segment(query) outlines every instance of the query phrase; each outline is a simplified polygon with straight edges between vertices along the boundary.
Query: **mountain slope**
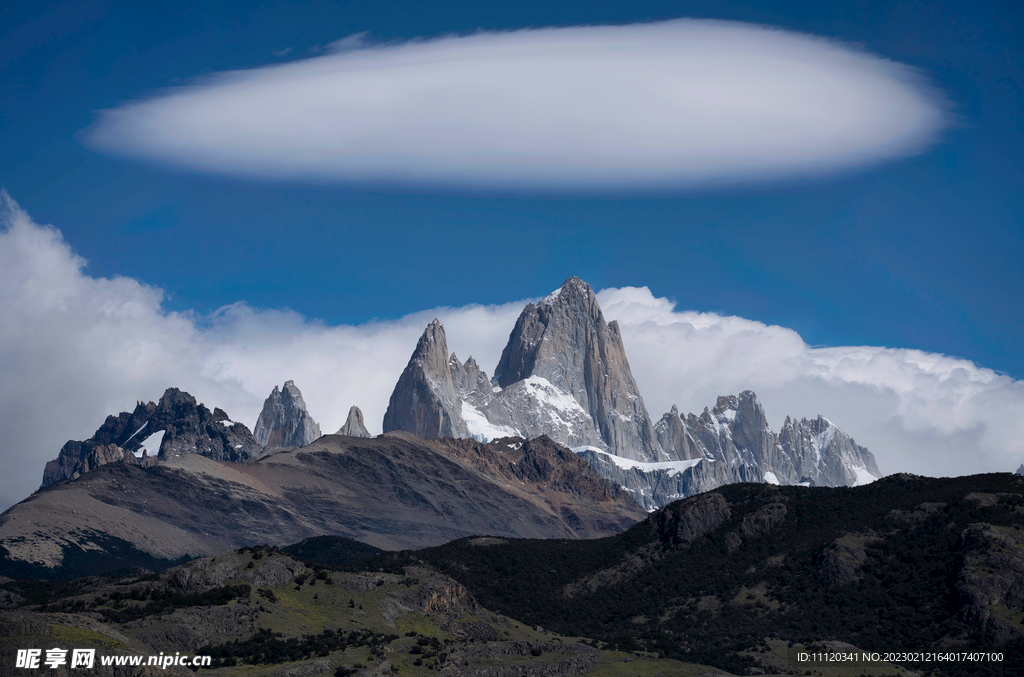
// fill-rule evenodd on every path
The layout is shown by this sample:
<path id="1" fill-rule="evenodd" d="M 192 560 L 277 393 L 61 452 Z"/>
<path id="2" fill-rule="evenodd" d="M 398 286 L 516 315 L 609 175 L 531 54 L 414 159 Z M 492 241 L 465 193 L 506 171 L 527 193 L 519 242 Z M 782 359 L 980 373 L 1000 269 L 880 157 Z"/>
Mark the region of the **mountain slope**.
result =
<path id="1" fill-rule="evenodd" d="M 404 432 L 368 439 L 326 435 L 308 447 L 271 453 L 252 463 L 219 462 L 194 454 L 172 456 L 148 468 L 130 463 L 109 463 L 72 481 L 49 485 L 0 516 L 0 571 L 45 578 L 85 575 L 135 565 L 151 567 L 190 557 L 212 554 L 255 543 L 285 544 L 324 534 L 347 536 L 383 548 L 422 547 L 473 534 L 550 538 L 588 538 L 619 532 L 643 518 L 644 512 L 620 489 L 600 478 L 585 462 L 546 439 L 506 441 L 485 445 L 471 440 L 430 442 Z"/>
<path id="2" fill-rule="evenodd" d="M 748 650 L 771 638 L 803 643 L 837 640 L 870 651 L 1000 651 L 1003 661 L 907 663 L 917 671 L 941 669 L 943 675 L 1024 675 L 1024 478 L 1007 473 L 943 479 L 893 475 L 863 487 L 836 488 L 733 484 L 664 507 L 621 535 L 588 541 L 513 540 L 482 550 L 463 540 L 415 552 L 414 557 L 453 576 L 487 606 L 527 623 L 596 638 L 627 648 L 640 648 L 738 670 L 752 663 Z M 366 566 L 392 566 L 412 556 L 411 552 L 382 555 Z"/>
<path id="3" fill-rule="evenodd" d="M 461 584 L 421 564 L 396 572 L 348 572 L 300 561 L 281 549 L 253 547 L 183 565 L 154 575 L 117 578 L 91 578 L 56 584 L 22 581 L 0 581 L 0 595 L 18 607 L 0 611 L 0 650 L 9 664 L 0 663 L 0 674 L 18 674 L 12 662 L 17 649 L 34 646 L 95 649 L 96 667 L 89 674 L 111 677 L 196 674 L 182 667 L 122 669 L 100 667 L 104 657 L 125 655 L 210 656 L 213 674 L 243 674 L 258 677 L 274 677 L 324 674 L 376 677 L 387 675 L 462 677 L 577 677 L 585 674 L 624 677 L 637 674 L 688 677 L 723 674 L 711 667 L 597 649 L 593 643 L 529 627 L 483 608 Z M 475 539 L 480 548 L 500 539 Z"/>

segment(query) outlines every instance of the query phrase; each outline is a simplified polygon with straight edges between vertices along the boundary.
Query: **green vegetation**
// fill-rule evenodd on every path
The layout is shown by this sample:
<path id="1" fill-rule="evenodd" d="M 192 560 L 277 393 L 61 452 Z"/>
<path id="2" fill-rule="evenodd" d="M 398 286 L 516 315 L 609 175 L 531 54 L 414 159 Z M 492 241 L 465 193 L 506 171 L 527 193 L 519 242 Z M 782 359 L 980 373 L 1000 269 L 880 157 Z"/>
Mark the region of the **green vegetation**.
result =
<path id="1" fill-rule="evenodd" d="M 244 583 L 239 585 L 218 587 L 200 593 L 186 594 L 176 590 L 151 587 L 145 588 L 134 588 L 127 591 L 114 590 L 105 595 L 98 596 L 89 601 L 81 598 L 73 601 L 56 602 L 42 605 L 39 610 L 43 612 L 52 611 L 75 612 L 90 611 L 102 614 L 105 622 L 124 623 L 144 617 L 164 614 L 179 608 L 201 606 L 224 605 L 237 598 L 248 597 L 252 587 Z M 145 604 L 133 604 L 129 602 L 145 602 Z"/>
<path id="2" fill-rule="evenodd" d="M 869 651 L 998 650 L 1005 654 L 1003 663 L 942 664 L 944 675 L 1024 675 L 1024 625 L 1009 640 L 998 640 L 965 618 L 963 588 L 957 576 L 970 558 L 961 534 L 972 523 L 987 523 L 1016 533 L 1022 523 L 1024 484 L 1007 474 L 948 479 L 892 477 L 862 488 L 767 488 L 762 485 L 733 485 L 718 489 L 732 509 L 727 521 L 688 547 L 676 545 L 672 522 L 686 503 L 676 503 L 620 536 L 592 541 L 514 540 L 481 548 L 464 539 L 434 548 L 379 556 L 364 567 L 395 570 L 415 560 L 429 564 L 464 584 L 482 604 L 530 625 L 539 625 L 564 634 L 596 638 L 614 650 L 651 652 L 664 657 L 712 665 L 740 674 L 755 663 L 749 650 L 772 636 L 792 643 L 839 640 Z M 745 537 L 739 547 L 725 537 L 765 503 L 782 501 L 786 507 L 785 519 L 768 533 Z M 830 575 L 827 551 L 837 538 L 863 547 L 863 560 L 857 559 L 856 547 Z M 1018 609 L 995 609 L 994 614 L 1016 621 Z M 906 666 L 926 674 L 937 666 L 921 663 Z M 605 581 L 591 590 L 580 581 Z M 615 575 L 591 577 L 619 566 Z M 978 500 L 976 494 L 996 496 L 997 500 Z M 849 534 L 872 534 L 850 539 Z"/>
<path id="3" fill-rule="evenodd" d="M 541 672 L 586 664 L 590 677 L 696 677 L 717 668 L 742 675 L 752 668 L 773 672 L 851 677 L 902 674 L 999 677 L 1024 674 L 1024 482 L 1006 474 L 942 480 L 895 476 L 855 490 L 735 485 L 715 490 L 725 501 L 707 496 L 673 504 L 617 537 L 585 541 L 470 538 L 419 551 L 379 554 L 354 566 L 344 553 L 349 544 L 328 539 L 307 541 L 303 564 L 288 550 L 259 545 L 189 565 L 189 574 L 150 574 L 128 578 L 88 578 L 65 582 L 9 581 L 2 586 L 20 599 L 18 614 L 87 613 L 128 638 L 135 649 L 157 636 L 179 643 L 182 622 L 212 629 L 195 633 L 191 651 L 213 655 L 221 675 L 237 671 L 257 677 L 280 674 L 284 663 L 318 674 L 350 675 L 388 662 L 397 674 L 427 677 L 445 668 L 490 670 L 521 665 Z M 809 666 L 793 664 L 793 650 L 825 651 L 838 646 L 867 651 L 1000 651 L 1003 662 Z M 90 619 L 65 623 L 63 616 L 45 616 L 29 623 L 23 614 L 14 626 L 77 644 L 112 647 L 115 640 Z M 694 525 L 718 524 L 690 538 Z M 782 513 L 784 519 L 767 524 L 762 516 Z M 702 504 L 718 512 L 696 514 Z M 188 579 L 189 593 L 176 586 Z"/>
<path id="4" fill-rule="evenodd" d="M 383 550 L 349 538 L 338 536 L 320 536 L 306 539 L 298 543 L 281 549 L 286 552 L 305 562 L 340 568 L 356 565 L 384 552 Z"/>
<path id="5" fill-rule="evenodd" d="M 197 654 L 213 656 L 213 667 L 232 666 L 242 663 L 254 665 L 284 663 L 325 656 L 335 651 L 343 651 L 350 647 L 367 647 L 371 654 L 378 655 L 381 646 L 398 639 L 398 635 L 386 635 L 365 631 L 339 632 L 327 629 L 316 635 L 307 635 L 300 637 L 285 637 L 283 633 L 262 629 L 245 641 L 207 645 L 198 649 Z"/>

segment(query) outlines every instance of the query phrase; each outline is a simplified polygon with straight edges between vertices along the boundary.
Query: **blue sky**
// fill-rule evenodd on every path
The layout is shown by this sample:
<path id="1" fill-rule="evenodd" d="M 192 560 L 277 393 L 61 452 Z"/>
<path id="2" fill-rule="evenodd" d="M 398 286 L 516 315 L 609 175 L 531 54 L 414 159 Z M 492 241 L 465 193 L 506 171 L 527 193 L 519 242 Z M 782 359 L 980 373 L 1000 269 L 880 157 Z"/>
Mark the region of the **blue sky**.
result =
<path id="1" fill-rule="evenodd" d="M 0 369 L 0 457 L 20 453 L 18 469 L 0 481 L 0 508 L 24 497 L 65 440 L 87 438 L 106 416 L 179 386 L 251 425 L 269 389 L 294 378 L 325 433 L 339 427 L 352 403 L 362 406 L 372 433 L 421 329 L 435 314 L 447 325 L 450 349 L 491 371 L 521 306 L 576 274 L 597 289 L 607 316 L 620 321 L 631 365 L 655 420 L 673 404 L 697 412 L 720 395 L 755 388 L 776 427 L 784 416 L 826 415 L 875 452 L 883 472 L 959 473 L 1013 469 L 1024 460 L 1024 223 L 1022 8 L 1015 2 L 638 2 L 117 3 L 7 3 L 0 7 L 0 189 Z M 467 86 L 416 94 L 444 132 L 436 139 L 391 110 L 353 171 L 399 161 L 388 134 L 411 134 L 414 157 L 397 173 L 454 169 L 446 181 L 336 178 L 352 168 L 321 167 L 273 135 L 283 131 L 300 146 L 362 142 L 316 116 L 318 84 L 300 91 L 285 123 L 272 125 L 280 90 L 324 64 L 408 58 L 448 63 L 457 51 L 461 70 L 426 69 L 433 82 L 475 76 L 478 63 L 494 58 L 509 77 Z M 637 81 L 660 78 L 664 94 L 689 85 L 650 45 L 692 29 L 723 36 L 702 60 L 748 80 L 743 96 L 687 121 L 708 134 L 676 130 L 628 96 L 631 78 L 602 80 L 616 58 L 587 73 L 601 106 L 574 110 L 574 79 L 517 77 L 518 64 L 551 45 L 605 58 L 601 44 L 638 55 L 631 72 Z M 686 154 L 707 142 L 703 159 L 646 174 L 663 152 Z M 530 105 L 556 101 L 543 115 L 516 106 L 521 92 L 540 95 Z M 721 161 L 727 169 L 707 180 L 678 179 Z M 656 23 L 681 18 L 744 22 L 736 24 Z M 719 83 L 712 77 L 695 88 L 712 99 Z M 543 158 L 547 141 L 561 149 L 552 166 Z M 804 67 L 829 88 L 805 86 Z M 419 82 L 394 77 L 387 83 L 396 91 Z M 594 135 L 572 115 L 612 133 Z M 498 127 L 477 125 L 486 109 Z M 632 156 L 631 143 L 657 142 Z M 330 43 L 360 33 L 344 49 Z M 497 156 L 522 160 L 511 171 Z M 505 147 L 508 128 L 524 132 Z"/>
<path id="2" fill-rule="evenodd" d="M 331 323 L 355 323 L 445 304 L 494 303 L 541 294 L 574 273 L 599 288 L 642 284 L 690 309 L 718 311 L 794 328 L 812 345 L 861 344 L 917 348 L 964 357 L 1017 377 L 1024 375 L 1024 303 L 1022 196 L 1021 8 L 1017 3 L 838 3 L 572 2 L 456 3 L 403 2 L 186 4 L 185 3 L 18 3 L 3 10 L 0 183 L 38 222 L 55 224 L 96 276 L 130 275 L 168 290 L 170 307 L 205 312 L 242 299 L 257 307 L 287 307 Z M 922 154 L 839 176 L 742 187 L 665 191 L 652 195 L 532 195 L 302 184 L 209 176 L 100 155 L 80 143 L 96 112 L 211 72 L 258 66 L 308 54 L 311 49 L 363 30 L 382 42 L 486 30 L 663 20 L 684 16 L 753 22 L 836 38 L 921 70 L 949 99 L 958 121 Z"/>

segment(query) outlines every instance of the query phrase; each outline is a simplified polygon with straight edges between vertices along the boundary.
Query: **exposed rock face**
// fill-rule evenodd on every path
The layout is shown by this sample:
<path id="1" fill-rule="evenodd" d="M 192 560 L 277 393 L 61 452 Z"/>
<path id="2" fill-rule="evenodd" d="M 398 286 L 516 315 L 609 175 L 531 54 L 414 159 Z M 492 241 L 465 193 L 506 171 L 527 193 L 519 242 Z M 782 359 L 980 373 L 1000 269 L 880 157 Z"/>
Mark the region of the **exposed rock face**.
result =
<path id="1" fill-rule="evenodd" d="M 818 567 L 818 574 L 827 582 L 832 585 L 853 583 L 861 578 L 859 570 L 868 559 L 866 549 L 867 545 L 880 539 L 872 532 L 866 533 L 849 533 L 837 538 L 823 550 L 817 561 Z"/>
<path id="2" fill-rule="evenodd" d="M 244 424 L 231 421 L 225 412 L 217 407 L 212 413 L 189 394 L 174 388 L 169 388 L 161 398 L 153 417 L 148 423 L 146 432 L 162 429 L 166 431 L 159 452 L 161 458 L 174 454 L 196 454 L 220 461 L 242 461 L 259 456 L 261 452 L 252 434 Z"/>
<path id="3" fill-rule="evenodd" d="M 664 541 L 669 542 L 679 547 L 686 547 L 715 529 L 732 516 L 728 503 L 722 495 L 717 493 L 709 493 L 678 505 L 675 509 L 666 510 L 658 515 L 658 527 Z"/>
<path id="4" fill-rule="evenodd" d="M 744 391 L 738 396 L 720 396 L 712 410 L 705 409 L 701 415 L 680 416 L 675 407 L 659 421 L 655 431 L 668 453 L 684 458 L 705 458 L 737 465 L 756 466 L 770 483 L 792 484 L 805 483 L 817 486 L 848 486 L 869 482 L 881 475 L 872 454 L 825 418 L 795 420 L 787 417 L 781 433 L 776 434 L 768 424 L 763 406 L 752 391 Z"/>
<path id="5" fill-rule="evenodd" d="M 231 421 L 225 412 L 219 409 L 212 412 L 190 395 L 175 388 L 168 388 L 158 403 L 138 403 L 133 413 L 123 412 L 116 416 L 108 416 L 105 422 L 90 439 L 83 441 L 69 441 L 62 448 L 57 458 L 47 463 L 44 471 L 42 487 L 66 479 L 73 479 L 100 466 L 113 462 L 139 463 L 139 456 L 149 456 L 142 449 L 158 451 L 160 457 L 175 454 L 195 453 L 217 460 L 244 461 L 259 455 L 261 449 L 246 426 Z"/>
<path id="6" fill-rule="evenodd" d="M 763 407 L 753 392 L 744 390 L 740 395 L 719 397 L 714 408 L 701 414 L 680 416 L 676 407 L 662 417 L 654 430 L 666 454 L 684 460 L 650 464 L 632 464 L 614 459 L 594 449 L 577 448 L 581 455 L 604 477 L 622 486 L 646 509 L 652 510 L 673 501 L 727 484 L 741 482 L 765 482 L 784 485 L 849 486 L 866 483 L 880 476 L 873 455 L 826 419 L 793 421 L 787 418 L 782 434 L 778 436 L 768 424 Z"/>
<path id="7" fill-rule="evenodd" d="M 957 542 L 957 549 L 963 553 L 962 565 L 957 573 L 953 588 L 954 598 L 961 604 L 960 617 L 971 625 L 981 634 L 1001 644 L 1022 637 L 1021 624 L 1012 619 L 1014 614 L 1018 617 L 1024 608 L 1024 539 L 1016 529 L 1001 528 L 985 523 L 971 523 L 961 534 Z M 1006 609 L 1009 613 L 998 613 L 998 609 Z"/>
<path id="8" fill-rule="evenodd" d="M 553 439 L 569 446 L 592 445 L 607 449 L 620 456 L 646 461 L 664 460 L 651 422 L 630 370 L 617 323 L 606 323 L 592 288 L 574 276 L 540 303 L 528 305 L 520 315 L 495 370 L 495 378 L 506 401 L 526 400 L 509 407 L 513 419 L 525 433 L 533 422 L 525 420 L 534 409 L 533 402 L 547 400 L 547 411 L 567 414 L 560 429 L 554 431 Z M 566 395 L 579 406 L 575 407 L 557 395 Z"/>
<path id="9" fill-rule="evenodd" d="M 370 438 L 372 436 L 365 426 L 362 411 L 356 406 L 351 406 L 347 419 L 344 425 L 338 430 L 336 434 L 354 437 Z"/>
<path id="10" fill-rule="evenodd" d="M 462 402 L 451 373 L 444 329 L 436 317 L 427 327 L 421 336 L 410 360 L 394 389 L 383 422 L 384 433 L 401 430 L 428 439 L 443 437 L 467 438 L 471 437 L 462 416 Z"/>
<path id="11" fill-rule="evenodd" d="M 1024 475 L 1024 464 L 1022 464 L 1018 469 L 1015 474 L 1020 475 Z"/>
<path id="12" fill-rule="evenodd" d="M 266 400 L 254 428 L 255 440 L 263 447 L 279 447 L 304 446 L 318 439 L 321 435 L 319 426 L 308 413 L 301 393 L 292 380 L 286 382 L 280 391 L 276 386 Z"/>
<path id="13" fill-rule="evenodd" d="M 695 440 L 691 431 L 683 422 L 675 405 L 673 405 L 669 413 L 664 414 L 655 427 L 655 434 L 664 453 L 669 457 L 681 460 L 704 458 L 703 450 L 700 444 Z"/>

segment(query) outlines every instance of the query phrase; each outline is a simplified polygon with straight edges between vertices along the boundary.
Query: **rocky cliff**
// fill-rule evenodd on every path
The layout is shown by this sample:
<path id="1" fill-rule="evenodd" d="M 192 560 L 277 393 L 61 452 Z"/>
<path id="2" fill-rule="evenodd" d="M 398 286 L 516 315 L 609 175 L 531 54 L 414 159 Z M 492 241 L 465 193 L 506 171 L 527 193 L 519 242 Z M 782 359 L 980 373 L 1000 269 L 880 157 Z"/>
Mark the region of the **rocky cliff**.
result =
<path id="1" fill-rule="evenodd" d="M 305 446 L 321 436 L 319 426 L 308 413 L 301 392 L 292 380 L 288 380 L 280 390 L 275 386 L 265 402 L 254 429 L 255 440 L 263 447 L 280 447 Z"/>
<path id="2" fill-rule="evenodd" d="M 579 456 L 593 467 L 600 476 L 621 487 L 639 504 L 649 512 L 679 500 L 729 484 L 745 482 L 761 483 L 765 481 L 763 472 L 758 465 L 734 465 L 705 458 L 681 461 L 650 463 L 637 462 L 617 457 L 592 447 L 580 447 L 575 449 Z"/>
<path id="3" fill-rule="evenodd" d="M 45 465 L 42 487 L 67 479 L 74 479 L 102 465 L 117 462 L 136 464 L 156 456 L 163 458 L 169 455 L 198 454 L 215 460 L 242 461 L 259 456 L 261 450 L 252 434 L 244 424 L 231 421 L 227 414 L 217 407 L 212 412 L 191 395 L 176 388 L 168 388 L 158 403 L 138 403 L 134 411 L 109 417 L 90 439 L 83 441 L 69 441 L 62 448 L 57 458 Z"/>
<path id="4" fill-rule="evenodd" d="M 367 438 L 373 437 L 364 425 L 363 415 L 358 406 L 352 406 L 349 411 L 347 419 L 345 423 L 335 434 L 339 435 Z"/>

